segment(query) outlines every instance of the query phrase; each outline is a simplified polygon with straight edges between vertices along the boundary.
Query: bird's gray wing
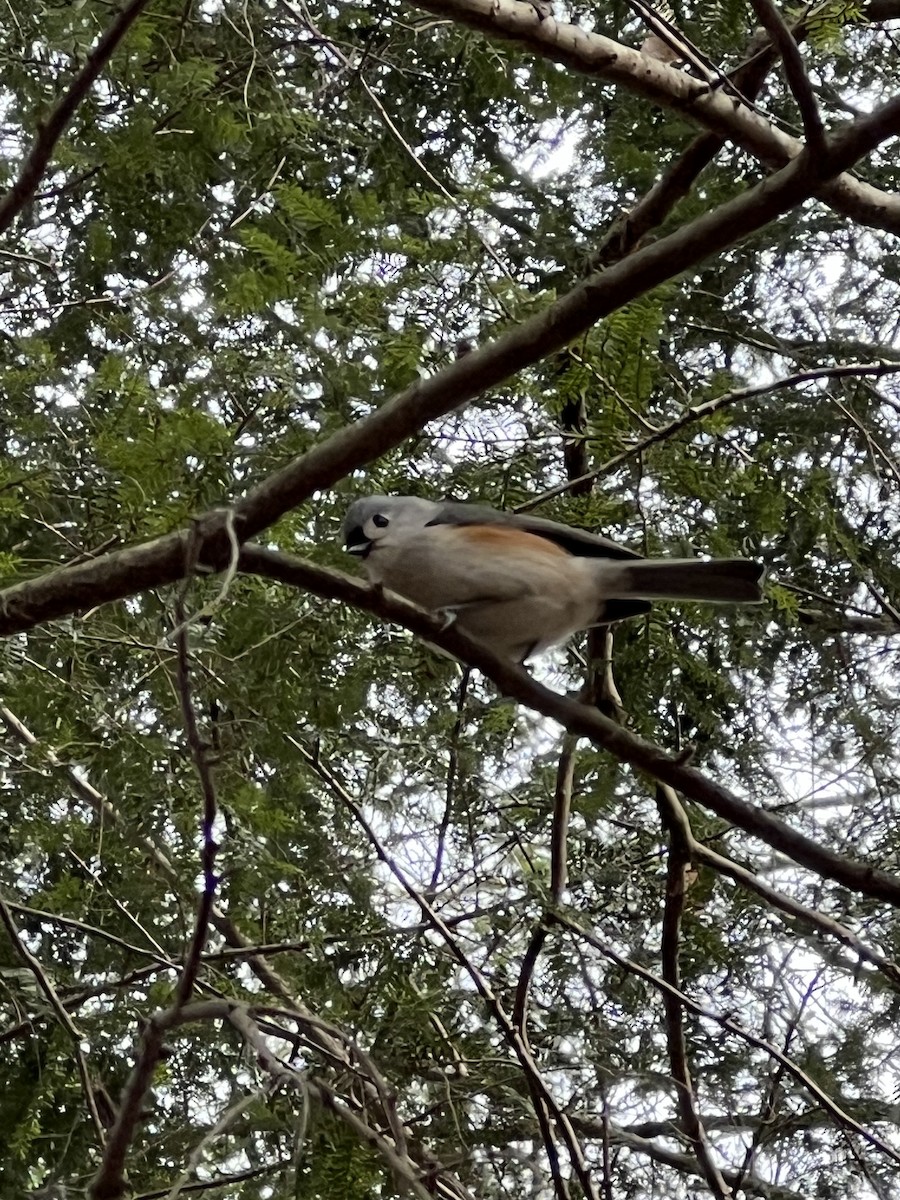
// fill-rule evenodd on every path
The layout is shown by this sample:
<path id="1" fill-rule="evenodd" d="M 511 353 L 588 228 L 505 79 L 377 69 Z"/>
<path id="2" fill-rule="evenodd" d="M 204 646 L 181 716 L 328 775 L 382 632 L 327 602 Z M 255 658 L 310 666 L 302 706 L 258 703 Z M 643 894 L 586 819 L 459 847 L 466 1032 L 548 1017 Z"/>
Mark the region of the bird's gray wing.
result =
<path id="1" fill-rule="evenodd" d="M 597 534 L 528 514 L 517 514 L 494 509 L 489 506 L 453 501 L 444 501 L 428 525 L 446 524 L 459 525 L 488 524 L 510 526 L 546 538 L 576 556 L 622 559 L 641 558 L 639 554 Z"/>

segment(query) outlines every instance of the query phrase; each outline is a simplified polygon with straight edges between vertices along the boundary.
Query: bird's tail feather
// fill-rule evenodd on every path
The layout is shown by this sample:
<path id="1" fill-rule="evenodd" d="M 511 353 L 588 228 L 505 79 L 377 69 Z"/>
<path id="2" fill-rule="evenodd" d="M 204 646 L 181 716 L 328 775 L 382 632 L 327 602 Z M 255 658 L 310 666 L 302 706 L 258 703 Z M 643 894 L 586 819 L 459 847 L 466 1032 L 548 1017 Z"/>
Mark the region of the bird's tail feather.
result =
<path id="1" fill-rule="evenodd" d="M 765 571 L 763 564 L 745 559 L 724 559 L 707 561 L 685 559 L 681 560 L 648 560 L 615 564 L 615 569 L 611 570 L 611 563 L 604 564 L 602 583 L 606 595 L 612 598 L 672 599 L 733 603 L 758 603 L 763 600 L 762 581 Z"/>

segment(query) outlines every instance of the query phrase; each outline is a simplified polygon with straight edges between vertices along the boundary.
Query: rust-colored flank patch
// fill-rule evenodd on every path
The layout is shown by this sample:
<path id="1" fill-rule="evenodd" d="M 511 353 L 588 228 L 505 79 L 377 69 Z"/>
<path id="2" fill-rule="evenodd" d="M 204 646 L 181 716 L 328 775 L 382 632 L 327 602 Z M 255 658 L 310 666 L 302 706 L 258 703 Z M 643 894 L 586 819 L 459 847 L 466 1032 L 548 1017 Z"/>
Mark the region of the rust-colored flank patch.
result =
<path id="1" fill-rule="evenodd" d="M 495 547 L 500 553 L 504 547 L 521 551 L 556 556 L 570 557 L 569 552 L 547 538 L 521 530 L 502 526 L 486 525 L 459 526 L 458 531 L 461 536 L 486 547 Z"/>

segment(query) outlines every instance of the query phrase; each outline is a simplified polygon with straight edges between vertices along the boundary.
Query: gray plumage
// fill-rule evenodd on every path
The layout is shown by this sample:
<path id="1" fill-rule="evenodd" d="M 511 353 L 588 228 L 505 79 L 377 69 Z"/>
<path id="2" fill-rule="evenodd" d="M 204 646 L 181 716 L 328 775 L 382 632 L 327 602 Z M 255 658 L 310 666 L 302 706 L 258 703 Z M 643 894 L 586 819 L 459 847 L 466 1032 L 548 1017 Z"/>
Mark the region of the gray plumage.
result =
<path id="1" fill-rule="evenodd" d="M 758 604 L 762 599 L 763 565 L 749 560 L 647 559 L 599 535 L 528 514 L 505 513 L 486 506 L 449 501 L 435 502 L 415 497 L 373 496 L 353 502 L 343 523 L 346 549 L 362 557 L 367 576 L 426 608 L 454 615 L 459 628 L 492 646 L 497 653 L 519 661 L 565 639 L 578 630 L 647 612 L 653 599 L 669 599 Z"/>

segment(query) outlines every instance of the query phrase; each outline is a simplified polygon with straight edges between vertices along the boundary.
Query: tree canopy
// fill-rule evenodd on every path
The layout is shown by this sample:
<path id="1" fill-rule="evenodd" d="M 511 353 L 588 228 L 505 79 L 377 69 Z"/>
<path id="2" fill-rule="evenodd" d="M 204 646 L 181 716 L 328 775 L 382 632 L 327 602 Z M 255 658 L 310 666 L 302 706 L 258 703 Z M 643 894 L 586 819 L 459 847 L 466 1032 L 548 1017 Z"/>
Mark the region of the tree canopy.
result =
<path id="1" fill-rule="evenodd" d="M 641 0 L 598 6 L 513 0 L 240 0 L 6 0 L 0 31 L 2 150 L 0 154 L 0 579 L 2 778 L 0 892 L 0 1196 L 46 1200 L 211 1196 L 240 1200 L 419 1198 L 885 1200 L 900 1187 L 900 770 L 897 641 L 900 630 L 900 200 L 897 0 L 778 7 L 772 0 L 649 7 Z M 766 604 L 751 607 L 657 604 L 648 616 L 596 631 L 524 669 L 502 662 L 438 618 L 347 575 L 340 522 L 351 499 L 374 492 L 477 500 L 595 530 L 645 554 L 751 557 L 767 565 Z"/>

